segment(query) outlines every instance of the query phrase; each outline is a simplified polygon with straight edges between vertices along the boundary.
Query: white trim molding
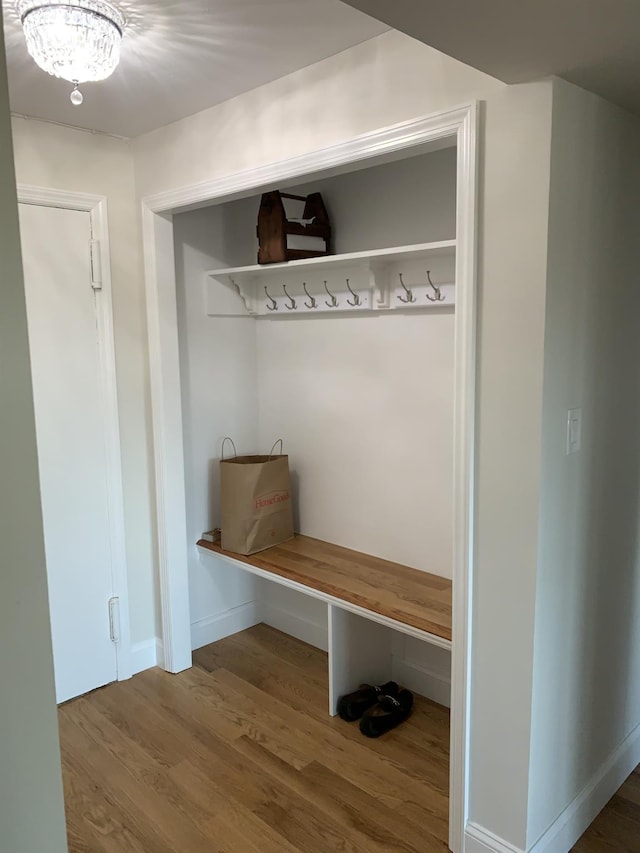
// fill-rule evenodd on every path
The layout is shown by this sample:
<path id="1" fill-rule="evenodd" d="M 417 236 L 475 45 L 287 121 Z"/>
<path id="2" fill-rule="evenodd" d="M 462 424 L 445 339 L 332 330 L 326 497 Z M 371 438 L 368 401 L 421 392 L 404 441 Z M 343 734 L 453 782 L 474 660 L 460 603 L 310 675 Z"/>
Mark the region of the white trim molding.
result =
<path id="1" fill-rule="evenodd" d="M 470 821 L 466 827 L 464 853 L 525 853 L 522 849 L 515 846 L 503 840 L 493 833 L 477 824 Z"/>
<path id="2" fill-rule="evenodd" d="M 183 208 L 192 208 L 205 205 L 213 201 L 217 203 L 244 195 L 259 192 L 262 188 L 301 178 L 307 179 L 311 176 L 343 169 L 347 171 L 354 164 L 413 148 L 425 146 L 443 147 L 442 143 L 450 139 L 453 145 L 467 114 L 475 113 L 476 105 L 455 108 L 445 112 L 400 123 L 357 136 L 332 146 L 285 160 L 142 198 L 143 206 L 156 213 L 167 212 L 174 213 Z"/>
<path id="3" fill-rule="evenodd" d="M 269 601 L 263 601 L 259 609 L 260 621 L 270 626 L 327 653 L 329 646 L 328 630 L 326 617 L 322 624 L 294 613 Z"/>
<path id="4" fill-rule="evenodd" d="M 197 620 L 191 624 L 191 637 L 192 651 L 204 646 L 247 629 L 256 625 L 262 621 L 259 603 L 254 600 L 220 613 Z"/>
<path id="5" fill-rule="evenodd" d="M 601 766 L 577 796 L 529 849 L 527 853 L 568 853 L 640 762 L 640 724 L 629 735 Z M 465 830 L 465 853 L 525 853 L 521 849 L 510 844 L 483 827 L 470 821 Z"/>
<path id="6" fill-rule="evenodd" d="M 141 672 L 147 670 L 156 666 L 158 661 L 157 645 L 158 639 L 154 637 L 149 640 L 132 644 L 131 649 L 131 662 L 132 676 Z"/>
<path id="7" fill-rule="evenodd" d="M 597 771 L 578 795 L 531 848 L 530 853 L 565 853 L 570 850 L 640 762 L 640 724 L 628 736 Z"/>
<path id="8" fill-rule="evenodd" d="M 393 679 L 403 686 L 445 707 L 450 707 L 451 699 L 451 681 L 449 676 L 409 657 L 394 655 L 392 667 Z"/>
<path id="9" fill-rule="evenodd" d="M 116 645 L 117 680 L 129 679 L 132 674 L 127 564 L 126 555 L 122 472 L 113 315 L 107 197 L 19 184 L 17 190 L 18 203 L 82 211 L 90 214 L 92 240 L 100 242 L 102 287 L 95 291 L 98 332 L 98 341 L 102 388 L 104 436 L 107 461 L 106 469 L 109 506 L 109 526 L 111 550 L 111 567 L 113 595 L 118 597 L 120 614 L 120 638 Z"/>
<path id="10" fill-rule="evenodd" d="M 180 210 L 214 204 L 261 192 L 264 188 L 347 171 L 364 162 L 372 165 L 401 156 L 411 156 L 448 145 L 457 145 L 457 299 L 455 327 L 454 546 L 453 662 L 452 673 L 450 848 L 461 853 L 467 813 L 467 762 L 468 754 L 472 576 L 473 572 L 474 464 L 475 433 L 476 287 L 477 106 L 472 104 L 367 133 L 320 150 L 238 173 L 143 198 L 142 211 L 155 463 L 159 568 L 165 669 L 176 672 L 191 665 L 191 628 L 189 614 L 187 555 L 188 547 L 186 529 L 180 381 L 172 214 Z"/>
<path id="11" fill-rule="evenodd" d="M 457 135 L 457 224 L 455 340 L 454 417 L 454 495 L 453 584 L 453 620 L 451 678 L 450 802 L 449 847 L 456 853 L 463 850 L 463 834 L 468 815 L 468 779 L 472 622 L 472 598 L 474 571 L 475 418 L 476 398 L 477 254 L 478 154 L 478 108 L 474 103 L 461 117 Z"/>
<path id="12" fill-rule="evenodd" d="M 150 374 L 156 503 L 156 527 L 164 668 L 168 671 L 176 673 L 190 667 L 192 662 L 187 552 L 186 511 L 179 349 L 177 315 L 173 224 L 171 217 L 154 213 L 143 205 L 143 235 Z"/>

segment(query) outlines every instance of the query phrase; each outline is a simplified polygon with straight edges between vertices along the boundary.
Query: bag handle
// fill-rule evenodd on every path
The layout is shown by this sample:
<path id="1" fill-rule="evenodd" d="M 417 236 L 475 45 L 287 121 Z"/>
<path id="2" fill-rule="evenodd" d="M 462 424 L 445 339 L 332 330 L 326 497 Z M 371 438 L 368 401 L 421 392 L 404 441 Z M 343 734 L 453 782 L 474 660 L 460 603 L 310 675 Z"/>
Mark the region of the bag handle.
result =
<path id="1" fill-rule="evenodd" d="M 283 453 L 283 439 L 279 437 L 274 443 L 269 454 L 269 458 L 273 457 L 273 452 L 278 443 L 280 444 L 280 455 L 284 454 Z"/>
<path id="2" fill-rule="evenodd" d="M 235 444 L 232 438 L 231 438 L 227 436 L 223 439 L 222 446 L 222 454 L 221 458 L 224 459 L 225 457 L 224 453 L 225 445 L 227 441 L 231 442 L 232 446 L 233 446 L 234 456 L 237 457 L 237 452 Z"/>

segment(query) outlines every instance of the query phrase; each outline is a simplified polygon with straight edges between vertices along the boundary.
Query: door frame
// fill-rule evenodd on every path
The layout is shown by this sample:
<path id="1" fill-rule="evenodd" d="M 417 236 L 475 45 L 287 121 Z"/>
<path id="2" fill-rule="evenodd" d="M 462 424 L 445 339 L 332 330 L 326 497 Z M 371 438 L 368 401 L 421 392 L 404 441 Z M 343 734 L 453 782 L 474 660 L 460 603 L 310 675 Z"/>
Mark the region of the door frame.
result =
<path id="1" fill-rule="evenodd" d="M 461 853 L 468 816 L 468 780 L 472 623 L 472 598 L 474 567 L 474 483 L 475 461 L 477 188 L 478 174 L 478 106 L 476 102 L 448 111 L 373 131 L 330 147 L 271 164 L 146 197 L 141 200 L 149 349 L 153 437 L 155 462 L 156 512 L 164 668 L 173 673 L 191 667 L 191 640 L 187 554 L 196 544 L 187 542 L 182 416 L 173 224 L 172 215 L 183 210 L 228 201 L 292 182 L 349 171 L 355 164 L 373 163 L 397 152 L 420 151 L 453 139 L 457 147 L 456 300 L 455 325 L 453 628 L 451 688 L 450 848 Z"/>
<path id="2" fill-rule="evenodd" d="M 117 680 L 127 680 L 132 674 L 127 565 L 126 555 L 122 465 L 115 351 L 107 197 L 19 184 L 17 188 L 18 203 L 46 207 L 54 207 L 90 213 L 91 239 L 99 244 L 100 269 L 102 282 L 101 288 L 94 291 L 98 334 L 99 367 L 102 387 L 104 437 L 106 456 L 106 471 L 109 517 L 109 532 L 111 552 L 111 573 L 112 595 L 119 599 L 119 639 L 115 644 Z M 87 250 L 90 265 L 92 261 L 89 244 Z"/>

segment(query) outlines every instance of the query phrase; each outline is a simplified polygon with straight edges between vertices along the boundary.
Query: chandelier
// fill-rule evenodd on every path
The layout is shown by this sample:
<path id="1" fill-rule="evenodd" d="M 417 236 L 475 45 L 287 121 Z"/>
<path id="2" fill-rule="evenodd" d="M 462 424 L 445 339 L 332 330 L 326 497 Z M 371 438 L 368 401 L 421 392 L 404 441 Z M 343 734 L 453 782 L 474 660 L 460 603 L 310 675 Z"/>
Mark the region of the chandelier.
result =
<path id="1" fill-rule="evenodd" d="M 102 0 L 18 0 L 17 6 L 25 36 L 28 52 L 40 68 L 52 75 L 67 80 L 75 85 L 70 98 L 74 105 L 80 105 L 84 99 L 78 88 L 79 83 L 103 80 L 110 76 L 118 65 L 120 54 L 120 46 L 125 23 L 124 16 L 111 4 Z"/>

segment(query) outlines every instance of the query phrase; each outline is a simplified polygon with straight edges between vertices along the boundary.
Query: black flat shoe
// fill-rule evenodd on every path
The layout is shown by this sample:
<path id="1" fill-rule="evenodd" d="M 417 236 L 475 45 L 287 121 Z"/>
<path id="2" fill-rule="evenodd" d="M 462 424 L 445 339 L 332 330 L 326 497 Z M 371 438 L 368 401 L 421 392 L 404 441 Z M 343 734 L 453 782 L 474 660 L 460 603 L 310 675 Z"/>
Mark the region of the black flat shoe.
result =
<path id="1" fill-rule="evenodd" d="M 399 688 L 395 682 L 391 681 L 379 686 L 375 686 L 364 684 L 357 690 L 341 697 L 338 702 L 338 714 L 344 720 L 350 722 L 360 719 L 365 711 L 377 702 L 378 698 L 382 695 L 394 696 L 398 694 Z"/>
<path id="2" fill-rule="evenodd" d="M 363 715 L 360 722 L 360 730 L 365 736 L 373 738 L 381 735 L 394 728 L 410 716 L 413 703 L 413 694 L 407 690 L 401 690 L 395 695 L 380 695 L 375 705 L 371 706 Z"/>

